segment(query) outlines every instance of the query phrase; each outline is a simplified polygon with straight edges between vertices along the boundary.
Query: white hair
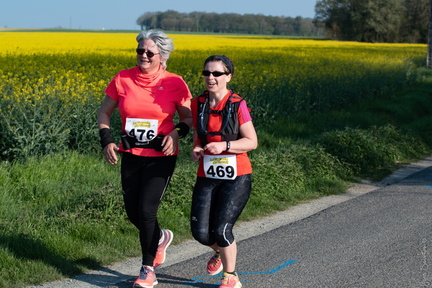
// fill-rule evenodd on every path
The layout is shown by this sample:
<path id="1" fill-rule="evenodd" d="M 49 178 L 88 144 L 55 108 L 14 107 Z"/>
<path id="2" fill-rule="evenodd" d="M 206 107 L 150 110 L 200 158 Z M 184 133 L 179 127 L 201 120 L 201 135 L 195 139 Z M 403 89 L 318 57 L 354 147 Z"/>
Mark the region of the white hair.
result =
<path id="1" fill-rule="evenodd" d="M 146 39 L 150 39 L 154 41 L 159 50 L 159 52 L 161 56 L 164 60 L 161 64 L 165 70 L 167 66 L 167 65 L 166 61 L 170 58 L 170 53 L 174 50 L 174 46 L 172 42 L 172 39 L 167 36 L 164 32 L 158 29 L 150 29 L 152 30 L 144 31 L 140 32 L 137 36 L 136 39 L 139 44 L 143 42 Z"/>

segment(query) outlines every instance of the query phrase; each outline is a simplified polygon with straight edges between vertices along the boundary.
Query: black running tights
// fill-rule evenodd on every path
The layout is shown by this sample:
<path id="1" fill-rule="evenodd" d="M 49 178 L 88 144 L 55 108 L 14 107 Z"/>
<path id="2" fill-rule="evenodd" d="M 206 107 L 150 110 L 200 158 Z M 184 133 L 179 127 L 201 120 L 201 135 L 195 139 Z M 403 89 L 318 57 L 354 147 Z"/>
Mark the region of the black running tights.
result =
<path id="1" fill-rule="evenodd" d="M 238 176 L 235 180 L 223 180 L 198 177 L 197 178 L 193 193 L 191 213 L 191 231 L 194 238 L 199 242 L 204 245 L 210 246 L 216 243 L 220 247 L 227 247 L 233 243 L 234 239 L 232 231 L 234 225 L 247 203 L 250 196 L 251 188 L 251 174 Z"/>
<path id="2" fill-rule="evenodd" d="M 133 155 L 129 153 L 123 153 L 121 165 L 121 176 L 124 202 L 127 215 L 130 221 L 138 228 L 143 260 L 142 261 L 143 265 L 153 266 L 153 263 L 157 248 L 161 232 L 157 219 L 157 212 L 163 196 L 169 183 L 175 167 L 177 156 L 153 157 L 145 157 Z"/>

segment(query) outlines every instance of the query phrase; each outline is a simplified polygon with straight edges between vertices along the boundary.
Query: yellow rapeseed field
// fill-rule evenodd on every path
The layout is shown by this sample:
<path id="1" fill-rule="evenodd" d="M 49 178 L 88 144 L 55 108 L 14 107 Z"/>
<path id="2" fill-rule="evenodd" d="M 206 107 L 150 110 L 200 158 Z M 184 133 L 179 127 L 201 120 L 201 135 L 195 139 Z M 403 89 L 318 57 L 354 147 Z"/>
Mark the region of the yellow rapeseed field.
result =
<path id="1" fill-rule="evenodd" d="M 256 119 L 281 116 L 298 111 L 313 111 L 334 108 L 396 90 L 415 81 L 415 68 L 426 63 L 426 45 L 402 44 L 375 44 L 278 37 L 215 35 L 195 35 L 169 34 L 174 40 L 175 50 L 168 61 L 168 70 L 182 75 L 196 97 L 203 89 L 201 72 L 203 60 L 213 54 L 224 54 L 233 59 L 236 69 L 231 88 L 243 96 L 254 109 Z M 46 32 L 0 32 L 0 128 L 14 137 L 18 135 L 27 140 L 37 137 L 36 128 L 58 127 L 60 121 L 66 128 L 64 139 L 69 138 L 71 131 L 81 131 L 95 125 L 95 112 L 104 95 L 103 91 L 110 80 L 117 72 L 135 66 L 136 33 Z M 30 136 L 22 131 L 33 131 Z"/>
<path id="2" fill-rule="evenodd" d="M 371 44 L 359 43 L 252 36 L 196 35 L 173 34 L 175 49 L 169 62 L 170 67 L 190 81 L 191 90 L 195 92 L 201 90 L 199 73 L 203 60 L 211 54 L 225 54 L 232 58 L 237 66 L 241 84 L 239 89 L 245 92 L 272 84 L 271 93 L 279 81 L 290 84 L 287 91 L 295 90 L 303 93 L 302 97 L 313 92 L 313 86 L 322 86 L 321 81 L 337 80 L 339 85 L 352 85 L 353 83 L 340 83 L 341 79 L 357 80 L 364 77 L 370 80 L 369 74 L 385 74 L 389 69 L 402 71 L 411 65 L 421 65 L 425 58 L 426 45 L 398 44 Z M 97 93 L 101 97 L 102 91 L 107 82 L 118 70 L 132 67 L 134 63 L 135 34 L 129 33 L 3 32 L 0 36 L 0 54 L 3 63 L 0 68 L 2 99 L 14 99 L 18 101 L 39 101 L 43 96 L 55 94 L 59 97 L 63 96 L 85 103 L 90 94 Z"/>
<path id="3" fill-rule="evenodd" d="M 53 32 L 0 32 L 0 54 L 32 54 L 36 53 L 47 54 L 58 54 L 74 52 L 79 53 L 97 52 L 98 53 L 125 53 L 132 52 L 136 45 L 135 38 L 136 34 L 130 33 L 85 33 Z M 346 42 L 328 41 L 286 38 L 282 38 L 267 36 L 237 36 L 215 35 L 201 35 L 169 34 L 174 40 L 175 48 L 179 50 L 197 50 L 222 49 L 228 52 L 232 48 L 283 49 L 281 50 L 291 49 L 300 50 L 305 48 L 309 49 L 313 48 L 324 49 L 342 49 L 357 48 L 388 49 L 392 50 L 405 49 L 408 53 L 418 50 L 425 49 L 425 45 L 419 44 L 374 44 L 351 42 Z"/>

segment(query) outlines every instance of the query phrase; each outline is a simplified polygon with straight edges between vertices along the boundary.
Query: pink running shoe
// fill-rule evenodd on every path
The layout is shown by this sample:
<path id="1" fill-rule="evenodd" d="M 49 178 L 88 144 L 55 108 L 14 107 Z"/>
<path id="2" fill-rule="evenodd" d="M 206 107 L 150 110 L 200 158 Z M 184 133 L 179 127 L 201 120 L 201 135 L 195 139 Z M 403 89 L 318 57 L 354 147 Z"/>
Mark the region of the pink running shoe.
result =
<path id="1" fill-rule="evenodd" d="M 153 268 L 148 266 L 142 266 L 141 271 L 140 269 L 140 274 L 136 280 L 133 285 L 134 288 L 152 288 L 155 286 L 154 285 L 158 284 Z"/>
<path id="2" fill-rule="evenodd" d="M 220 284 L 219 288 L 241 288 L 242 286 L 242 285 L 237 274 L 238 273 L 232 274 L 231 274 L 224 272 L 223 274 L 221 286 Z"/>
<path id="3" fill-rule="evenodd" d="M 159 243 L 154 261 L 153 266 L 155 268 L 159 266 L 165 262 L 166 256 L 166 251 L 168 247 L 171 243 L 173 239 L 173 232 L 169 230 L 163 228 L 162 233 L 162 241 Z"/>
<path id="4" fill-rule="evenodd" d="M 219 252 L 216 252 L 210 259 L 208 262 L 207 267 L 207 272 L 211 275 L 215 275 L 221 272 L 223 269 L 222 261 Z"/>

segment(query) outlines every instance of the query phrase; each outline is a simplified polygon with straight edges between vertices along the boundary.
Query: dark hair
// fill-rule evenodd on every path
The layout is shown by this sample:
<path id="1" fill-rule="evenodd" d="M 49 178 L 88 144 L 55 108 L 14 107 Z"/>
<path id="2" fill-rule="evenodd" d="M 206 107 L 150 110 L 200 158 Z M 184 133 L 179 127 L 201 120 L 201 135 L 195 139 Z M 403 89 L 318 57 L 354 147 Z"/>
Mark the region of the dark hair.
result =
<path id="1" fill-rule="evenodd" d="M 222 62 L 225 67 L 227 71 L 224 72 L 229 72 L 230 74 L 234 74 L 234 66 L 231 59 L 228 57 L 224 55 L 212 55 L 206 59 L 204 63 L 204 67 L 205 67 L 207 63 L 212 62 L 218 61 Z"/>

